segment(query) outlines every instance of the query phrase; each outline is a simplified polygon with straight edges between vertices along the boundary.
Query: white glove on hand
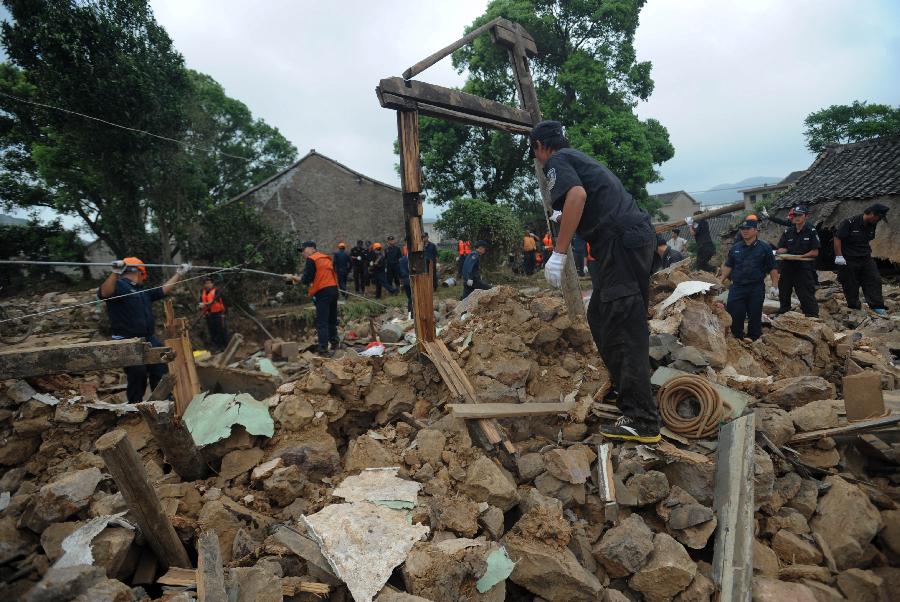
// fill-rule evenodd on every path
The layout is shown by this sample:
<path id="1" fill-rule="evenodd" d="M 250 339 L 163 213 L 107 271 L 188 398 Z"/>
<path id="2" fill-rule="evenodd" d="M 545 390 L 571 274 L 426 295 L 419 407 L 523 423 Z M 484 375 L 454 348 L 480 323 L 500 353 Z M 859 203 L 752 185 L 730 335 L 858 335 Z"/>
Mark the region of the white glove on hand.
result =
<path id="1" fill-rule="evenodd" d="M 778 287 L 774 286 L 769 287 L 769 298 L 775 300 L 779 299 L 779 291 Z"/>
<path id="2" fill-rule="evenodd" d="M 685 218 L 685 222 L 688 226 L 692 226 L 694 222 L 693 217 L 689 216 Z"/>
<path id="3" fill-rule="evenodd" d="M 466 286 L 472 287 L 474 285 L 474 281 L 471 279 L 465 281 Z"/>
<path id="4" fill-rule="evenodd" d="M 845 266 L 848 264 L 843 256 L 836 256 L 835 259 L 835 265 L 841 266 Z"/>
<path id="5" fill-rule="evenodd" d="M 558 223 L 562 216 L 562 211 L 556 210 L 554 210 L 551 214 L 549 218 L 550 221 Z"/>
<path id="6" fill-rule="evenodd" d="M 191 271 L 192 267 L 191 263 L 182 263 L 176 271 L 177 275 L 182 277 Z"/>
<path id="7" fill-rule="evenodd" d="M 767 210 L 767 208 L 763 207 L 761 211 L 762 216 L 765 218 L 769 218 L 769 214 Z"/>
<path id="8" fill-rule="evenodd" d="M 116 260 L 111 263 L 112 268 L 112 272 L 118 274 L 123 274 L 126 267 L 126 264 L 121 260 Z"/>
<path id="9" fill-rule="evenodd" d="M 545 266 L 544 271 L 546 281 L 552 286 L 557 287 L 561 287 L 561 281 L 567 255 L 554 251 Z"/>

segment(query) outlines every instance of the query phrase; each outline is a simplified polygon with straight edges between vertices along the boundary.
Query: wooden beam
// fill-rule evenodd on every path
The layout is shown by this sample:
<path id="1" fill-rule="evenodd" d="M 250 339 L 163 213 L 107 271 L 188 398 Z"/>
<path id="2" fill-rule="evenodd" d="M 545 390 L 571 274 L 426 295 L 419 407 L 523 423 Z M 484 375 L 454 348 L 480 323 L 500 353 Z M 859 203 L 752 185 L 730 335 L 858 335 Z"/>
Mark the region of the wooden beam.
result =
<path id="1" fill-rule="evenodd" d="M 693 217 L 694 221 L 703 220 L 739 211 L 745 210 L 745 206 L 743 202 L 738 202 L 716 209 L 705 212 Z M 657 233 L 667 232 L 686 225 L 686 220 L 678 220 L 678 221 L 665 224 L 656 225 L 655 229 Z"/>
<path id="2" fill-rule="evenodd" d="M 714 508 L 718 521 L 714 546 L 713 569 L 713 580 L 719 591 L 719 600 L 733 602 L 751 602 L 753 571 L 754 491 L 754 447 L 755 415 L 750 413 L 721 426 L 718 433 L 719 441 L 717 451 L 715 479 Z"/>
<path id="3" fill-rule="evenodd" d="M 534 40 L 529 33 L 521 27 L 522 26 L 500 17 L 497 21 L 491 32 L 492 40 L 495 44 L 509 48 L 515 48 L 520 36 L 525 55 L 530 58 L 537 55 L 537 48 Z"/>
<path id="4" fill-rule="evenodd" d="M 240 346 L 244 340 L 243 336 L 239 333 L 234 333 L 230 339 L 224 351 L 215 358 L 211 364 L 215 366 L 222 367 L 227 366 L 231 361 Z"/>
<path id="5" fill-rule="evenodd" d="M 814 441 L 825 437 L 829 437 L 857 432 L 881 429 L 900 423 L 900 414 L 896 414 L 887 417 L 851 423 L 847 425 L 797 434 L 790 438 L 787 444 L 795 444 Z"/>
<path id="6" fill-rule="evenodd" d="M 273 376 L 256 371 L 245 370 L 236 368 L 220 367 L 208 365 L 198 365 L 196 369 L 202 389 L 213 393 L 247 393 L 260 400 L 272 396 L 277 388 L 277 383 Z"/>
<path id="7" fill-rule="evenodd" d="M 19 349 L 0 352 L 0 375 L 4 378 L 21 378 L 64 373 L 80 373 L 146 364 L 164 363 L 172 354 L 172 349 L 165 347 L 153 348 L 151 344 L 141 339 L 134 338 L 99 342 Z"/>
<path id="8" fill-rule="evenodd" d="M 129 508 L 129 515 L 138 525 L 151 548 L 165 567 L 175 566 L 187 568 L 191 567 L 186 551 L 167 515 L 166 515 L 154 490 L 150 484 L 144 465 L 131 444 L 124 429 L 116 429 L 100 437 L 96 442 L 96 448 Z"/>
<path id="9" fill-rule="evenodd" d="M 499 418 L 537 416 L 556 414 L 567 414 L 576 407 L 574 402 L 547 403 L 532 402 L 534 403 L 492 403 L 470 404 L 447 404 L 447 408 L 458 418 L 468 419 Z"/>
<path id="10" fill-rule="evenodd" d="M 472 115 L 525 126 L 533 125 L 530 115 L 527 111 L 460 91 L 414 80 L 405 81 L 401 78 L 395 77 L 381 80 L 376 90 L 381 106 L 386 106 L 382 95 L 387 94 L 420 103 L 424 103 L 438 107 L 453 110 L 463 114 Z"/>
<path id="11" fill-rule="evenodd" d="M 436 52 L 409 68 L 403 72 L 403 79 L 408 80 L 438 62 L 458 49 L 470 43 L 479 36 L 487 32 L 502 20 L 506 20 L 501 17 L 497 17 L 489 22 L 475 29 L 458 40 Z"/>
<path id="12" fill-rule="evenodd" d="M 150 431 L 163 453 L 166 461 L 184 481 L 192 481 L 205 478 L 208 473 L 208 467 L 185 424 L 174 415 L 174 405 L 171 401 L 153 400 L 147 402 L 139 403 L 135 405 L 142 416 Z M 168 374 L 163 378 L 173 380 L 172 374 Z"/>
<path id="13" fill-rule="evenodd" d="M 213 531 L 203 531 L 198 538 L 198 565 L 195 573 L 198 602 L 229 602 L 225 587 L 224 570 L 222 563 L 218 535 Z"/>
<path id="14" fill-rule="evenodd" d="M 598 463 L 598 494 L 604 505 L 605 512 L 604 517 L 607 522 L 615 522 L 618 517 L 618 506 L 616 494 L 614 475 L 611 459 L 611 444 L 607 444 L 597 445 Z"/>
<path id="15" fill-rule="evenodd" d="M 309 581 L 303 581 L 297 577 L 284 577 L 281 584 L 282 595 L 286 597 L 296 596 L 300 593 L 309 593 L 314 594 L 318 597 L 327 596 L 331 588 L 327 584 Z M 156 581 L 156 584 L 187 588 L 197 587 L 198 599 L 202 602 L 203 598 L 199 598 L 200 586 L 197 578 L 199 570 L 179 568 L 171 568 Z"/>
<path id="16" fill-rule="evenodd" d="M 527 135 L 531 132 L 531 126 L 522 125 L 488 118 L 480 117 L 403 98 L 392 94 L 382 93 L 382 101 L 384 108 L 399 110 L 417 110 L 421 116 L 433 117 L 472 126 L 489 128 L 514 134 Z"/>

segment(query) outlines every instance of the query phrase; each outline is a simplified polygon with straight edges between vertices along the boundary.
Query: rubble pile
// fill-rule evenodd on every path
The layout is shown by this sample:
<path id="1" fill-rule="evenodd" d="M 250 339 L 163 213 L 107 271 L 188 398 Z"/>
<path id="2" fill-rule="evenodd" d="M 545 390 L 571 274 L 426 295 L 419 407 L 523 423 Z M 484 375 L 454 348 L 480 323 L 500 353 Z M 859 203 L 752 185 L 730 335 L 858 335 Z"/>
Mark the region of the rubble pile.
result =
<path id="1" fill-rule="evenodd" d="M 216 533 L 230 600 L 315 600 L 323 587 L 331 600 L 428 601 L 703 601 L 714 600 L 713 547 L 721 525 L 716 491 L 717 437 L 689 440 L 668 431 L 660 446 L 611 445 L 615 501 L 601 498 L 597 423 L 616 416 L 608 374 L 596 354 L 587 325 L 571 321 L 556 293 L 501 286 L 438 309 L 439 335 L 476 389 L 478 401 L 513 404 L 570 401 L 574 408 L 566 414 L 498 419 L 517 455 L 481 447 L 475 422 L 457 419 L 444 406 L 458 402 L 434 365 L 406 343 L 410 323 L 394 319 L 397 343 L 380 356 L 364 357 L 348 349 L 326 359 L 300 354 L 272 397 L 255 401 L 253 421 L 270 421 L 272 436 L 250 434 L 250 412 L 234 411 L 223 436 L 200 449 L 212 472 L 208 478 L 186 482 L 172 469 L 139 413 L 86 405 L 119 377 L 117 373 L 2 381 L 0 388 L 0 591 L 10 600 L 190 600 L 196 596 L 194 571 L 180 576 L 158 564 L 94 444 L 103 433 L 124 428 L 174 529 L 195 563 L 201 532 Z M 714 288 L 662 304 L 681 283 L 704 279 L 679 269 L 655 276 L 651 345 L 654 382 L 687 372 L 706 377 L 729 402 L 732 417 L 754 412 L 757 432 L 753 471 L 753 600 L 887 600 L 900 586 L 900 443 L 883 433 L 832 435 L 816 432 L 847 424 L 844 377 L 872 373 L 887 397 L 900 383 L 896 362 L 898 320 L 866 318 L 847 329 L 845 318 L 817 320 L 791 313 L 769 323 L 761 340 L 751 343 L 726 337 L 729 319 Z M 208 396 L 191 420 L 211 420 L 218 403 L 241 405 L 240 396 Z"/>

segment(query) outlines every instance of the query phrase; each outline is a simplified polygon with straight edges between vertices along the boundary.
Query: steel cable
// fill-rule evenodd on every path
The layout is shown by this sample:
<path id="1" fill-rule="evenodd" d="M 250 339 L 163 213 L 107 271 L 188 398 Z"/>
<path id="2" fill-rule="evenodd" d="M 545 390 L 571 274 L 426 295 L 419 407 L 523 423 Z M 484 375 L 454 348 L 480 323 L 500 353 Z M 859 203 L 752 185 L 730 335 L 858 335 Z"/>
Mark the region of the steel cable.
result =
<path id="1" fill-rule="evenodd" d="M 726 410 L 731 410 L 730 405 L 724 401 L 707 379 L 696 375 L 684 375 L 672 379 L 663 385 L 658 392 L 659 411 L 664 424 L 673 432 L 691 439 L 709 438 L 715 434 L 720 423 L 726 415 Z M 696 416 L 685 417 L 678 411 L 684 402 L 697 404 Z"/>

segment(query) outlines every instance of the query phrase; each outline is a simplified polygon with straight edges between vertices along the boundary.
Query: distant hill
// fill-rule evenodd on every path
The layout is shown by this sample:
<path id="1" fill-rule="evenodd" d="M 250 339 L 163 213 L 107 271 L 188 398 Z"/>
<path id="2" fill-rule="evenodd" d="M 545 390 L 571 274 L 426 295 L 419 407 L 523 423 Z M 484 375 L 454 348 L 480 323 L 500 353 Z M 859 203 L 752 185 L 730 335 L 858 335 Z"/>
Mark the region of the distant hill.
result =
<path id="1" fill-rule="evenodd" d="M 718 204 L 741 200 L 741 196 L 738 190 L 760 186 L 767 184 L 774 184 L 781 181 L 784 177 L 773 177 L 755 176 L 733 183 L 720 184 L 705 192 L 691 193 L 696 200 L 703 205 L 707 205 Z"/>
<path id="2" fill-rule="evenodd" d="M 10 225 L 17 226 L 25 226 L 30 222 L 26 219 L 18 218 L 4 214 L 0 214 L 0 225 L 6 226 Z"/>

